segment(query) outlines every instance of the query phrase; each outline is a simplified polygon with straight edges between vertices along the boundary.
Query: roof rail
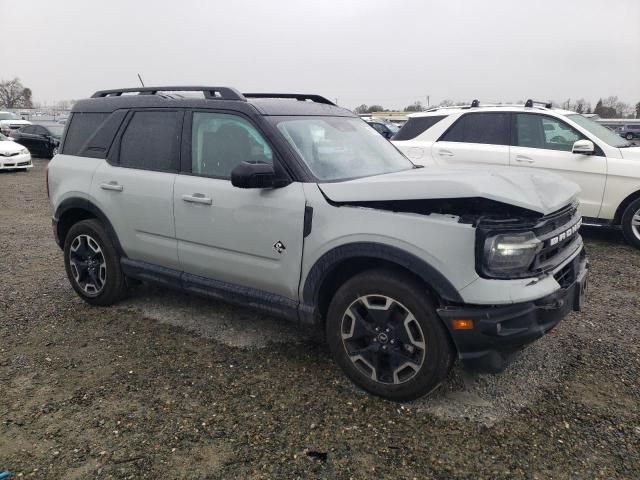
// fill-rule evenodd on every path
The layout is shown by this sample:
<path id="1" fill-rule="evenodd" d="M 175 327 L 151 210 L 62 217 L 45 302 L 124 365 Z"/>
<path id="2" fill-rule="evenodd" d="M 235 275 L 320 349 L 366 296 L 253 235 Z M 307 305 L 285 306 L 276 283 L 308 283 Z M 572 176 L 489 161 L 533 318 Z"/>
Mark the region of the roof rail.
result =
<path id="1" fill-rule="evenodd" d="M 276 98 L 291 99 L 295 99 L 299 101 L 306 101 L 308 100 L 316 103 L 320 103 L 329 105 L 336 106 L 333 102 L 322 96 L 314 94 L 304 94 L 282 93 L 244 93 L 244 98 Z"/>
<path id="2" fill-rule="evenodd" d="M 552 108 L 552 104 L 549 102 L 537 101 L 531 100 L 533 99 L 528 99 L 525 104 L 525 107 L 532 108 L 535 104 L 539 105 L 543 105 L 546 108 Z"/>
<path id="3" fill-rule="evenodd" d="M 95 92 L 90 98 L 100 98 L 116 96 L 120 96 L 125 93 L 137 93 L 140 95 L 154 95 L 159 92 L 180 91 L 201 91 L 206 99 L 233 100 L 246 101 L 246 98 L 239 92 L 233 88 L 229 87 L 219 87 L 179 86 L 163 86 L 161 87 L 148 87 L 132 88 L 105 90 Z"/>

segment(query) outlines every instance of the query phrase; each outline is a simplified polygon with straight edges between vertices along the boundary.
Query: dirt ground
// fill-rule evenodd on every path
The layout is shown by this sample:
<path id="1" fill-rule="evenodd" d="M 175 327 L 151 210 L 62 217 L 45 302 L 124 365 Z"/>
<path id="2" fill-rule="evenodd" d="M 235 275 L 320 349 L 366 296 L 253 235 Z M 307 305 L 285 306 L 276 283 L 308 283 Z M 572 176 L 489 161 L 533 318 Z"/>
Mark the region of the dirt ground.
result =
<path id="1" fill-rule="evenodd" d="M 52 239 L 44 179 L 45 160 L 38 160 L 30 173 L 0 172 L 0 470 L 10 468 L 16 478 L 174 478 L 215 479 L 308 478 L 479 479 L 640 478 L 640 273 L 640 253 L 627 246 L 617 232 L 584 231 L 591 264 L 589 297 L 585 312 L 568 316 L 552 333 L 528 348 L 508 370 L 499 375 L 468 375 L 455 368 L 447 382 L 432 397 L 405 404 L 390 403 L 357 390 L 342 375 L 317 337 L 279 320 L 256 315 L 252 311 L 147 286 L 138 287 L 123 304 L 110 308 L 89 307 L 74 294 L 65 276 L 61 253 Z"/>

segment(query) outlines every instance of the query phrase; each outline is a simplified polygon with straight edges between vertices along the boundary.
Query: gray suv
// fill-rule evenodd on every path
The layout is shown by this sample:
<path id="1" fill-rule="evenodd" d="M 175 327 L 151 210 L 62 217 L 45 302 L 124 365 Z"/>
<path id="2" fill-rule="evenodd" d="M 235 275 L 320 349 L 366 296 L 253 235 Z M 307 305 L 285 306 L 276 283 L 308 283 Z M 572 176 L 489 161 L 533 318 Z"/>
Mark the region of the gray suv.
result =
<path id="1" fill-rule="evenodd" d="M 587 264 L 579 227 L 575 184 L 543 172 L 418 168 L 361 119 L 318 95 L 282 94 L 242 94 L 229 87 L 159 87 L 102 91 L 76 103 L 66 127 L 59 154 L 48 165 L 48 180 L 55 238 L 64 253 L 64 264 L 70 283 L 81 298 L 93 305 L 108 306 L 121 299 L 133 282 L 151 282 L 250 307 L 303 324 L 323 328 L 334 358 L 351 380 L 368 392 L 398 401 L 414 399 L 433 390 L 442 382 L 456 358 L 469 368 L 500 371 L 520 348 L 544 335 L 568 313 L 581 308 L 585 294 Z"/>

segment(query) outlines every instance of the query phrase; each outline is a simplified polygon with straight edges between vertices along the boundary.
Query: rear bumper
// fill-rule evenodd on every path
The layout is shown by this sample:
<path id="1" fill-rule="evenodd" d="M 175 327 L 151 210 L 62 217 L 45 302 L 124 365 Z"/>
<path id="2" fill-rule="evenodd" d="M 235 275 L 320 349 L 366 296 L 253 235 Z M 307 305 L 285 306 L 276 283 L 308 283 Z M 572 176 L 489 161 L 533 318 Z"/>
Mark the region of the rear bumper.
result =
<path id="1" fill-rule="evenodd" d="M 541 337 L 557 325 L 569 312 L 581 310 L 585 295 L 588 264 L 583 250 L 568 266 L 571 271 L 571 281 L 564 287 L 552 294 L 534 301 L 503 306 L 486 307 L 476 306 L 446 307 L 437 311 L 448 327 L 464 366 L 471 369 L 494 373 L 503 370 L 523 347 Z M 454 330 L 451 322 L 456 319 L 466 319 L 473 320 L 474 328 L 469 330 Z"/>

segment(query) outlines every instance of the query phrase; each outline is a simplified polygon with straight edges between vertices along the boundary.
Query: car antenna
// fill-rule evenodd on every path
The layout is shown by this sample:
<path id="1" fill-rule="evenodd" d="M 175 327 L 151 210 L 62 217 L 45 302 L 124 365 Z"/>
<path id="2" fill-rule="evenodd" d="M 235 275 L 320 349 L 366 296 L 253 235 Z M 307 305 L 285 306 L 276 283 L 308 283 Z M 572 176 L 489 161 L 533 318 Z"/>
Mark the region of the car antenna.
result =
<path id="1" fill-rule="evenodd" d="M 142 86 L 144 88 L 145 86 L 140 74 L 138 73 L 137 75 Z"/>

